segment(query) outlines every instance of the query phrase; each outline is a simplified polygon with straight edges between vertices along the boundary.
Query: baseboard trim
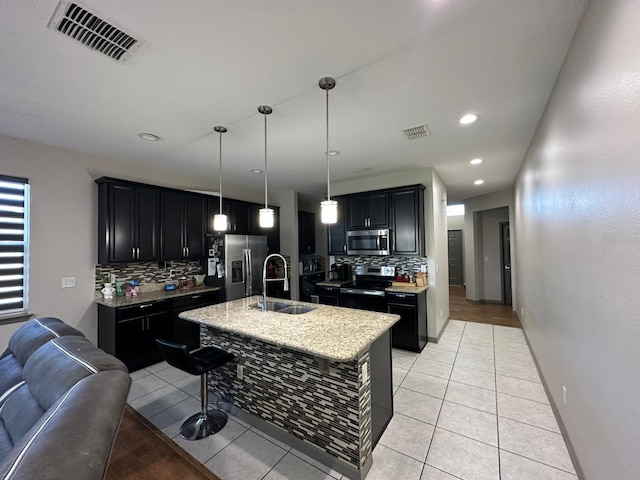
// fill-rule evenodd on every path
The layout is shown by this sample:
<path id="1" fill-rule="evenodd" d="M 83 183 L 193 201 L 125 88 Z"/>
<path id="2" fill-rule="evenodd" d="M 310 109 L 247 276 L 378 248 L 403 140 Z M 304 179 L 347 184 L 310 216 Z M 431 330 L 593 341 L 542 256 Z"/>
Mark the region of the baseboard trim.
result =
<path id="1" fill-rule="evenodd" d="M 522 330 L 530 352 L 534 361 L 536 368 L 541 379 L 542 383 L 544 389 L 555 417 L 558 423 L 559 428 L 567 446 L 568 452 L 575 468 L 579 480 L 584 480 L 585 478 L 576 453 L 566 428 L 559 413 L 559 410 L 551 394 L 544 376 L 541 370 L 533 349 L 523 326 Z"/>
<path id="2" fill-rule="evenodd" d="M 466 298 L 465 297 L 465 301 L 470 303 L 473 304 L 489 304 L 502 305 L 506 305 L 503 301 L 497 300 L 487 300 L 483 299 L 479 300 L 473 300 Z"/>

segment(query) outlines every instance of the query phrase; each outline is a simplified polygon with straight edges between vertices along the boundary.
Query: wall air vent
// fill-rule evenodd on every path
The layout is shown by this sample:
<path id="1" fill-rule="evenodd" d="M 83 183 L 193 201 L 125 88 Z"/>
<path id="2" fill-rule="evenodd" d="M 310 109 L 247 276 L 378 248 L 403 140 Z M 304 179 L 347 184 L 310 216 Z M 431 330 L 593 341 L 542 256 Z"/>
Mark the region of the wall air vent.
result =
<path id="1" fill-rule="evenodd" d="M 120 63 L 126 63 L 145 41 L 134 37 L 127 33 L 123 29 L 112 22 L 99 17 L 96 13 L 91 11 L 87 7 L 76 1 L 61 0 L 57 7 L 47 28 L 55 30 L 73 39 L 91 49 L 106 55 Z"/>
<path id="2" fill-rule="evenodd" d="M 429 128 L 428 125 L 424 124 L 425 125 L 421 125 L 403 130 L 404 134 L 406 135 L 409 140 L 413 140 L 424 137 L 430 136 L 432 133 Z"/>

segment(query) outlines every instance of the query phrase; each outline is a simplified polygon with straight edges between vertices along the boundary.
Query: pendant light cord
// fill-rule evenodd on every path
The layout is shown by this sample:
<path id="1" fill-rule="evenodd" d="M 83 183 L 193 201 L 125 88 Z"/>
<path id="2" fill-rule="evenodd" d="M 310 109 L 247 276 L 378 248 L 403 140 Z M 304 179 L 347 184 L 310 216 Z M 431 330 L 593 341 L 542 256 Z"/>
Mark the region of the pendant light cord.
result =
<path id="1" fill-rule="evenodd" d="M 329 91 L 330 90 L 326 89 L 326 147 L 327 171 L 327 200 L 330 201 L 330 171 L 329 156 L 330 158 L 329 151 Z"/>
<path id="2" fill-rule="evenodd" d="M 222 215 L 222 131 L 219 131 L 219 214 Z"/>
<path id="3" fill-rule="evenodd" d="M 268 207 L 267 183 L 267 127 L 267 116 L 265 113 L 264 118 L 264 123 L 265 135 L 264 140 L 265 144 L 264 146 L 265 150 L 264 171 L 264 180 L 265 202 L 265 209 L 269 208 Z"/>

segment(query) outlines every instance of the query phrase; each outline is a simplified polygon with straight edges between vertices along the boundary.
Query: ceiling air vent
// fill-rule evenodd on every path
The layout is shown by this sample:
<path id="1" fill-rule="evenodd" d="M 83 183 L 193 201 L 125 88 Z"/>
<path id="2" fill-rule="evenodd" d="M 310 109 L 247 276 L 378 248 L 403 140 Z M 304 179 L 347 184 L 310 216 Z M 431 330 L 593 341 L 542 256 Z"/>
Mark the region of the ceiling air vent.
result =
<path id="1" fill-rule="evenodd" d="M 430 136 L 433 133 L 429 129 L 428 125 L 424 124 L 419 126 L 413 127 L 403 130 L 404 134 L 406 135 L 409 140 L 413 140 L 424 137 Z"/>
<path id="2" fill-rule="evenodd" d="M 59 4 L 47 27 L 57 31 L 81 43 L 91 49 L 108 56 L 120 63 L 126 63 L 142 44 L 143 40 L 134 37 L 127 33 L 120 27 L 111 22 L 101 18 L 79 2 L 71 2 L 63 0 Z"/>

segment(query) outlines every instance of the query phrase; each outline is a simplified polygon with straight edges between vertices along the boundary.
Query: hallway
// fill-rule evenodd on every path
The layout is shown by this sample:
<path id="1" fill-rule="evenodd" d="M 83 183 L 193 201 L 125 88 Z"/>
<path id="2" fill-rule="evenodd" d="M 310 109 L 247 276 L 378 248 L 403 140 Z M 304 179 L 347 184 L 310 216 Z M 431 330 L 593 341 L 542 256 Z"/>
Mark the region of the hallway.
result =
<path id="1" fill-rule="evenodd" d="M 450 318 L 457 320 L 496 325 L 510 327 L 521 328 L 521 324 L 511 305 L 491 304 L 478 304 L 469 302 L 465 300 L 465 288 L 461 286 L 451 285 L 449 288 Z"/>

